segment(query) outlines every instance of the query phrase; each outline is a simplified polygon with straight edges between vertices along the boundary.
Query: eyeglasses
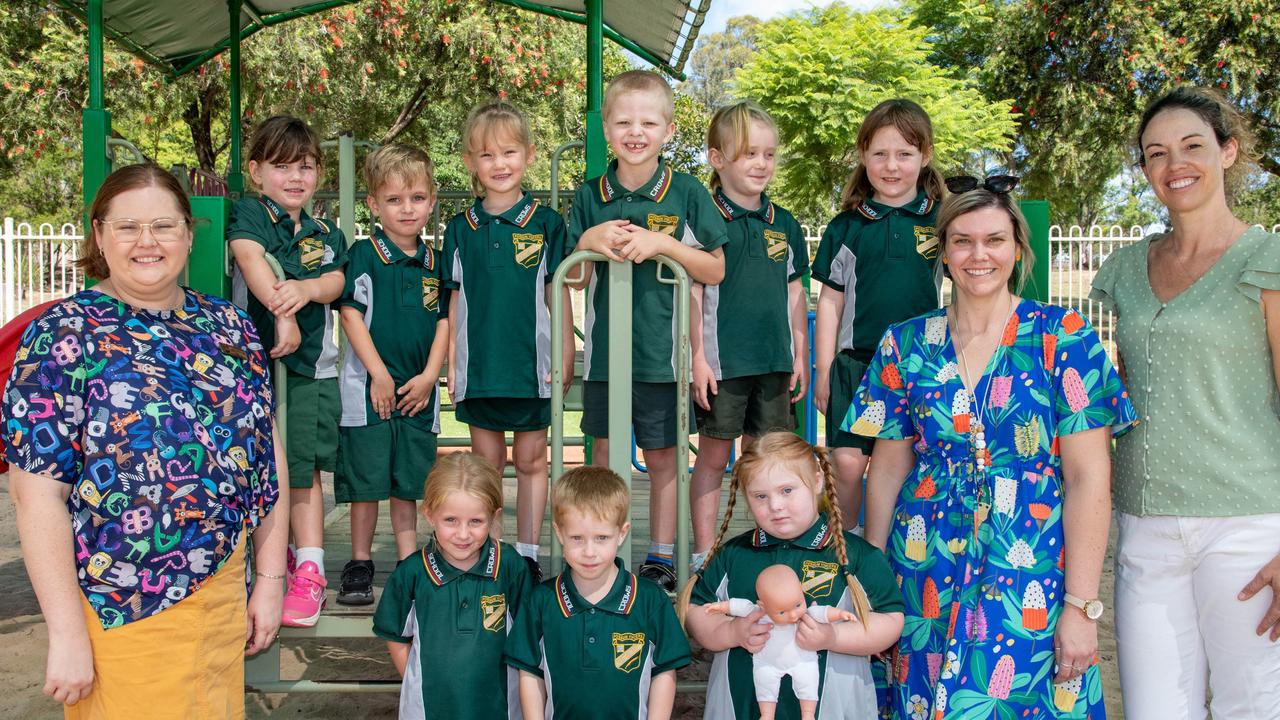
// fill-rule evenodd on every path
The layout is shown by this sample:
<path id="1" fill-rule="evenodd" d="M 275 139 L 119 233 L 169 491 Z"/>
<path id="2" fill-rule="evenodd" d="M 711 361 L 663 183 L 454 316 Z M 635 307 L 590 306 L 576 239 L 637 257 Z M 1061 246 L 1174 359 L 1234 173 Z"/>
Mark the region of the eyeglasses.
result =
<path id="1" fill-rule="evenodd" d="M 1020 178 L 1012 175 L 993 175 L 981 180 L 973 176 L 965 175 L 948 177 L 945 181 L 946 186 L 950 192 L 957 194 L 965 193 L 976 189 L 980 186 L 988 191 L 998 194 L 1008 194 L 1017 184 Z"/>
<path id="2" fill-rule="evenodd" d="M 140 240 L 144 229 L 149 228 L 152 236 L 157 242 L 176 242 L 184 239 L 184 231 L 188 223 L 185 219 L 165 218 L 159 218 L 149 222 L 141 222 L 128 218 L 122 218 L 113 220 L 98 220 L 98 222 L 111 228 L 112 238 L 117 242 L 125 244 L 132 244 Z"/>

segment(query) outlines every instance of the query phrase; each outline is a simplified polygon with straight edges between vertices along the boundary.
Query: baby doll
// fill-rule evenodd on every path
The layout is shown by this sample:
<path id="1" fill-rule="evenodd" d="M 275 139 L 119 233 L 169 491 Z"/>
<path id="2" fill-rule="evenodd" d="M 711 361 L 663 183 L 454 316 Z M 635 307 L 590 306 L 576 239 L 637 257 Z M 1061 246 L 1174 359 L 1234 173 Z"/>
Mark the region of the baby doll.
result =
<path id="1" fill-rule="evenodd" d="M 761 720 L 773 720 L 782 676 L 789 675 L 804 720 L 814 720 L 818 697 L 818 660 L 816 651 L 800 649 L 795 640 L 797 626 L 802 615 L 807 614 L 818 622 L 826 623 L 858 620 L 854 613 L 831 606 L 815 605 L 806 608 L 802 585 L 794 570 L 786 565 L 777 564 L 765 568 L 757 578 L 756 589 L 759 604 L 737 598 L 705 605 L 704 610 L 713 613 L 727 613 L 735 617 L 745 617 L 762 608 L 767 615 L 759 621 L 771 623 L 773 627 L 763 648 L 753 656 L 753 678 Z"/>

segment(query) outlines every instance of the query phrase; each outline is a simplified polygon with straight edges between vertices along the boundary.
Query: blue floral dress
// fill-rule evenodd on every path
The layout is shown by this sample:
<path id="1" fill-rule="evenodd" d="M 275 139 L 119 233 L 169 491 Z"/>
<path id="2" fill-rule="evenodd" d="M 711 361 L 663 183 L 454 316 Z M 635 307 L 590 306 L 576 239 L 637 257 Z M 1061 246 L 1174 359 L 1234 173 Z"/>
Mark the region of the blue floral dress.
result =
<path id="1" fill-rule="evenodd" d="M 1054 633 L 1064 591 L 1063 483 L 1058 439 L 1063 435 L 1109 425 L 1117 435 L 1131 425 L 1136 417 L 1123 386 L 1094 330 L 1074 311 L 1022 299 L 1011 316 L 1000 343 L 971 395 L 963 384 L 943 308 L 891 327 L 882 340 L 843 424 L 851 432 L 885 439 L 913 439 L 917 465 L 902 487 L 888 541 L 888 553 L 907 607 L 904 631 L 889 667 L 887 702 L 881 715 L 902 720 L 954 720 L 984 718 L 1105 718 L 1102 687 L 1096 664 L 1080 677 L 1054 685 Z M 981 427 L 986 448 L 976 440 Z M 984 456 L 985 470 L 975 459 Z"/>

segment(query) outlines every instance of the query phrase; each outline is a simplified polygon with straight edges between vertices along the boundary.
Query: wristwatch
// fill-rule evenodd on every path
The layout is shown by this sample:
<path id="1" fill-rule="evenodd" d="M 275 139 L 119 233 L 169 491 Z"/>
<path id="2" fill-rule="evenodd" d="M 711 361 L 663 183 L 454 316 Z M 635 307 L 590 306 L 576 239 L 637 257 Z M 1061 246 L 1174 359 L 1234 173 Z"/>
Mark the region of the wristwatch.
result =
<path id="1" fill-rule="evenodd" d="M 1104 605 L 1100 600 L 1096 599 L 1085 600 L 1068 593 L 1064 593 L 1064 601 L 1068 604 L 1078 608 L 1082 611 L 1089 620 L 1096 621 L 1101 618 L 1104 612 Z"/>

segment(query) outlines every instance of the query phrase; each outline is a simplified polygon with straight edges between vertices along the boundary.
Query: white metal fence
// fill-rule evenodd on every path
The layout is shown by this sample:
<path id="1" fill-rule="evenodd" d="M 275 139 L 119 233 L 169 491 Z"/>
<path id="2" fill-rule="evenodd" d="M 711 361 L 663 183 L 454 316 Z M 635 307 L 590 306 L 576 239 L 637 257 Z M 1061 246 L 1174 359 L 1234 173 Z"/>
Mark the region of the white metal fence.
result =
<path id="1" fill-rule="evenodd" d="M 69 295 L 84 287 L 84 276 L 74 265 L 77 244 L 81 238 L 79 226 L 70 223 L 57 227 L 47 223 L 36 225 L 5 217 L 0 235 L 0 249 L 3 265 L 0 269 L 0 324 L 5 323 L 27 308 L 46 300 Z M 1050 228 L 1049 244 L 1050 264 L 1049 302 L 1075 308 L 1093 324 L 1110 348 L 1112 339 L 1112 322 L 1099 304 L 1088 299 L 1090 285 L 1098 267 L 1116 249 L 1140 240 L 1144 236 L 1142 227 L 1072 226 L 1065 228 L 1055 225 Z M 811 228 L 805 226 L 811 257 L 816 248 L 823 227 Z M 356 239 L 367 237 L 368 228 L 356 225 Z M 1272 232 L 1280 232 L 1280 223 L 1270 228 Z"/>

